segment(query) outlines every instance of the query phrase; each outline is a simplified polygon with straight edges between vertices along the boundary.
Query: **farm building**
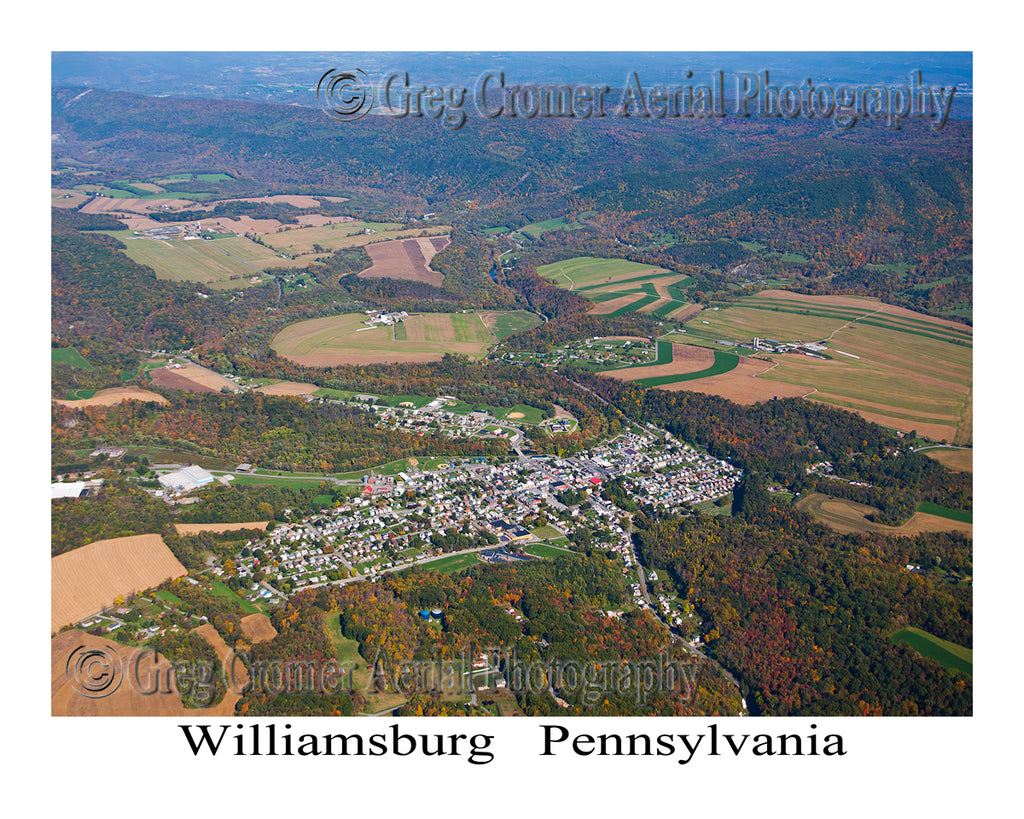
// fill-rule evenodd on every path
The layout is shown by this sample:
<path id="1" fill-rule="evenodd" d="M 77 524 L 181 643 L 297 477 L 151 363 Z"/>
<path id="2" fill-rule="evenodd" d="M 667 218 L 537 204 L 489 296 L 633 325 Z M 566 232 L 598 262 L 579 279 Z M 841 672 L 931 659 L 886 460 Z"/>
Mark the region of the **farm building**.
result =
<path id="1" fill-rule="evenodd" d="M 181 470 L 175 471 L 159 477 L 159 481 L 164 487 L 182 492 L 187 492 L 210 483 L 214 480 L 214 476 L 202 467 L 195 465 L 191 465 Z"/>
<path id="2" fill-rule="evenodd" d="M 79 498 L 85 491 L 85 481 L 75 481 L 77 482 L 57 483 L 51 483 L 51 499 L 66 498 Z"/>

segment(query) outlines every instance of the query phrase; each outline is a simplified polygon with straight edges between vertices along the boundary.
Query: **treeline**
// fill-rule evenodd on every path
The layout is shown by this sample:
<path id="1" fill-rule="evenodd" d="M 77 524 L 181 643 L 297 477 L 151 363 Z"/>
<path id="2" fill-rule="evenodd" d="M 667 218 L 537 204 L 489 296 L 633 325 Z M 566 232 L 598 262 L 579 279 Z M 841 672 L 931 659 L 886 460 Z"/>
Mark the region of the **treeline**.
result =
<path id="1" fill-rule="evenodd" d="M 416 569 L 388 575 L 373 587 L 363 584 L 323 587 L 291 600 L 338 617 L 343 635 L 358 642 L 360 655 L 374 668 L 397 674 L 402 663 L 417 659 L 443 660 L 471 657 L 482 651 L 497 651 L 505 657 L 501 668 L 515 680 L 515 663 L 528 663 L 554 670 L 574 663 L 577 668 L 594 663 L 691 663 L 691 655 L 671 643 L 667 631 L 645 612 L 608 617 L 604 610 L 623 606 L 625 598 L 620 565 L 600 551 L 583 558 L 570 557 L 473 568 L 454 576 Z M 702 674 L 695 698 L 684 688 L 653 691 L 646 698 L 621 679 L 615 684 L 607 676 L 588 687 L 567 685 L 565 679 L 549 678 L 556 694 L 569 704 L 566 711 L 550 696 L 546 684 L 533 691 L 519 676 L 520 690 L 513 690 L 526 714 L 732 714 L 739 710 L 737 692 L 712 664 L 706 664 L 697 673 Z M 442 610 L 440 630 L 417 617 L 424 608 Z M 521 614 L 521 621 L 508 612 L 509 607 Z"/>
<path id="2" fill-rule="evenodd" d="M 172 522 L 173 516 L 167 504 L 109 472 L 105 475 L 105 483 L 92 495 L 82 498 L 64 498 L 51 500 L 51 556 L 55 556 L 98 540 L 152 533 L 161 533 Z"/>
<path id="3" fill-rule="evenodd" d="M 455 456 L 496 456 L 507 452 L 507 442 L 478 439 L 454 439 L 439 435 L 420 436 L 373 427 L 373 417 L 365 411 L 333 403 L 309 404 L 301 400 L 248 393 L 239 395 L 170 393 L 168 406 L 125 401 L 119 406 L 76 409 L 54 405 L 51 441 L 57 447 L 67 447 L 79 440 L 115 440 L 122 444 L 188 442 L 199 452 L 285 471 L 342 472 L 358 470 L 407 457 L 445 454 Z"/>
<path id="4" fill-rule="evenodd" d="M 837 534 L 793 509 L 778 509 L 751 519 L 704 516 L 655 521 L 642 516 L 635 519 L 635 538 L 646 565 L 668 569 L 702 617 L 707 651 L 739 676 L 755 711 L 773 715 L 922 714 L 966 715 L 971 713 L 971 679 L 892 642 L 889 635 L 906 625 L 917 626 L 950 641 L 971 646 L 971 587 L 950 585 L 904 567 L 907 561 L 935 565 L 935 559 L 970 550 L 960 535 L 898 539 Z"/>

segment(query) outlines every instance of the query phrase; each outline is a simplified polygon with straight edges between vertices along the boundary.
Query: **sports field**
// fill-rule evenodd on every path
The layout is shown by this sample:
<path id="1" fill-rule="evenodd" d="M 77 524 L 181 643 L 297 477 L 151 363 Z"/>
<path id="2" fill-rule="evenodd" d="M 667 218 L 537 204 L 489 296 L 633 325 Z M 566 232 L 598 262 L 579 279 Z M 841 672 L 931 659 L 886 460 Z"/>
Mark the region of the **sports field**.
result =
<path id="1" fill-rule="evenodd" d="M 692 305 L 679 287 L 689 277 L 650 265 L 619 259 L 609 259 L 594 257 L 577 257 L 539 267 L 536 272 L 558 286 L 572 291 L 595 303 L 590 313 L 614 317 L 629 312 L 641 312 L 664 318 L 677 315 Z"/>
<path id="2" fill-rule="evenodd" d="M 759 388 L 753 391 L 761 401 L 776 395 L 800 395 L 853 411 L 874 422 L 905 431 L 915 430 L 926 437 L 965 445 L 972 440 L 972 328 L 865 298 L 804 295 L 775 290 L 765 291 L 722 308 L 705 310 L 686 324 L 686 334 L 670 334 L 666 339 L 714 347 L 722 340 L 749 344 L 754 337 L 785 342 L 816 342 L 828 348 L 818 358 L 796 353 L 758 353 L 759 359 L 747 362 L 743 378 L 757 377 Z M 732 397 L 697 381 L 692 388 Z"/>
<path id="3" fill-rule="evenodd" d="M 355 313 L 304 321 L 286 327 L 274 337 L 270 345 L 278 354 L 303 366 L 324 367 L 357 364 L 437 361 L 446 353 L 457 353 L 472 358 L 482 358 L 497 339 L 478 313 L 431 313 L 410 316 L 396 326 L 367 327 L 365 314 Z"/>

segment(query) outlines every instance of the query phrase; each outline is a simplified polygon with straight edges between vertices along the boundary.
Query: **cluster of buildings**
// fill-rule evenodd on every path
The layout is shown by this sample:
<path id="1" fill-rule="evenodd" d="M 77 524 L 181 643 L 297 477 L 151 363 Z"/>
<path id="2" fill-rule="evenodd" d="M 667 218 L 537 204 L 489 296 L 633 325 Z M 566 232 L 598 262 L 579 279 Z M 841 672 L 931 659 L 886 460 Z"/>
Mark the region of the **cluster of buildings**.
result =
<path id="1" fill-rule="evenodd" d="M 409 314 L 405 311 L 389 312 L 367 311 L 368 318 L 364 322 L 368 327 L 391 326 L 403 321 Z"/>
<path id="2" fill-rule="evenodd" d="M 499 359 L 514 364 L 539 364 L 542 368 L 561 366 L 607 369 L 653 362 L 656 358 L 656 349 L 647 339 L 604 339 L 597 336 L 585 340 L 554 348 L 548 352 L 510 351 L 501 354 Z"/>
<path id="3" fill-rule="evenodd" d="M 357 577 L 371 578 L 441 555 L 447 547 L 441 541 L 454 533 L 480 551 L 491 550 L 495 560 L 506 546 L 521 546 L 537 539 L 526 522 L 542 520 L 568 538 L 581 527 L 601 533 L 593 545 L 618 553 L 626 573 L 637 565 L 629 532 L 629 515 L 599 493 L 603 483 L 620 477 L 628 494 L 637 501 L 668 506 L 674 498 L 681 504 L 728 493 L 739 479 L 741 472 L 729 464 L 696 451 L 661 431 L 625 434 L 584 454 L 569 458 L 525 457 L 497 465 L 467 461 L 433 470 L 382 477 L 367 476 L 362 491 L 336 508 L 323 510 L 304 519 L 278 525 L 265 539 L 250 543 L 252 557 L 237 560 L 246 573 L 259 566 L 270 585 L 295 589 Z M 571 489 L 583 502 L 566 506 L 557 499 Z"/>

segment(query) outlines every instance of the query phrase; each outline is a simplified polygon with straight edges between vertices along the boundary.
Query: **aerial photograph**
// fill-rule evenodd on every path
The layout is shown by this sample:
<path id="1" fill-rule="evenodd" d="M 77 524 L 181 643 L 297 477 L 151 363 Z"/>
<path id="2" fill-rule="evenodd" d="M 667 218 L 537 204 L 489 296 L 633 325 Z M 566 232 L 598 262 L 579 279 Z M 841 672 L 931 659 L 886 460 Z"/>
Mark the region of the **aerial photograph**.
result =
<path id="1" fill-rule="evenodd" d="M 50 715 L 160 717 L 201 724 L 308 717 L 540 717 L 571 729 L 586 717 L 717 718 L 973 716 L 973 54 L 968 51 L 419 51 L 53 51 L 50 56 Z M 749 746 L 770 756 L 842 753 L 842 741 L 749 719 L 722 723 L 758 733 Z M 473 737 L 451 735 L 450 754 L 482 754 Z M 189 732 L 190 756 L 217 737 Z"/>

